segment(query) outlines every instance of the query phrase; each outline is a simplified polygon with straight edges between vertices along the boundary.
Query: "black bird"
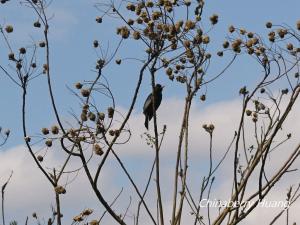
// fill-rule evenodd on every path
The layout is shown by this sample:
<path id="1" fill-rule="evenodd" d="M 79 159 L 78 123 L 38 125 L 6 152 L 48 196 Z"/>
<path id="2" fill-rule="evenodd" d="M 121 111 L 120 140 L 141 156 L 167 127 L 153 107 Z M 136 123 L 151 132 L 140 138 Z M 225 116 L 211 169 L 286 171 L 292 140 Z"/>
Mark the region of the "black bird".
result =
<path id="1" fill-rule="evenodd" d="M 145 122 L 144 124 L 147 129 L 148 129 L 148 123 L 152 118 L 154 113 L 153 110 L 153 98 L 154 100 L 155 105 L 154 107 L 156 112 L 161 103 L 162 97 L 162 91 L 164 87 L 159 84 L 155 84 L 157 85 L 154 88 L 154 99 L 152 93 L 150 94 L 149 95 L 146 100 L 143 107 L 143 112 L 145 116 Z"/>

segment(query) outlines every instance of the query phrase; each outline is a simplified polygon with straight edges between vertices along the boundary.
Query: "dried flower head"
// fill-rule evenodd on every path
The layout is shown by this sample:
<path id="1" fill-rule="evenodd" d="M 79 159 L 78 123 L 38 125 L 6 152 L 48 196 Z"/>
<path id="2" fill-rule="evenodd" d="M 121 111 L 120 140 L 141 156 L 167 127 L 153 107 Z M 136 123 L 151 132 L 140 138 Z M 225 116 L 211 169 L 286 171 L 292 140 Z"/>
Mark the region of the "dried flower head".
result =
<path id="1" fill-rule="evenodd" d="M 210 41 L 210 37 L 208 36 L 204 36 L 203 35 L 202 40 L 204 44 L 208 44 Z"/>
<path id="2" fill-rule="evenodd" d="M 41 129 L 42 134 L 47 135 L 49 134 L 49 129 L 47 128 L 42 128 L 42 131 Z"/>
<path id="3" fill-rule="evenodd" d="M 9 136 L 11 131 L 8 129 L 4 131 L 4 134 L 7 136 Z"/>
<path id="4" fill-rule="evenodd" d="M 130 3 L 128 3 L 128 6 L 127 4 L 126 8 L 131 11 L 135 11 L 135 7 L 136 8 L 134 4 Z"/>
<path id="5" fill-rule="evenodd" d="M 217 14 L 213 14 L 210 18 L 211 23 L 214 25 L 218 23 L 218 15 Z"/>
<path id="6" fill-rule="evenodd" d="M 13 31 L 14 30 L 12 25 L 8 25 L 5 27 L 5 31 L 8 33 L 12 33 Z"/>
<path id="7" fill-rule="evenodd" d="M 43 161 L 43 156 L 39 155 L 38 154 L 37 159 L 40 163 L 41 162 Z"/>
<path id="8" fill-rule="evenodd" d="M 248 94 L 248 92 L 246 86 L 242 87 L 239 91 L 239 94 L 244 95 Z"/>
<path id="9" fill-rule="evenodd" d="M 89 225 L 99 225 L 101 223 L 97 220 L 93 220 L 89 222 Z"/>
<path id="10" fill-rule="evenodd" d="M 51 139 L 47 139 L 45 142 L 45 144 L 47 147 L 51 147 L 52 145 L 52 140 Z"/>
<path id="11" fill-rule="evenodd" d="M 39 21 L 35 21 L 37 22 L 34 22 L 33 26 L 37 28 L 40 28 L 41 27 L 41 23 Z"/>
<path id="12" fill-rule="evenodd" d="M 100 120 L 104 120 L 105 116 L 105 113 L 101 112 L 98 113 L 98 117 Z"/>
<path id="13" fill-rule="evenodd" d="M 46 44 L 44 41 L 41 41 L 39 44 L 40 47 L 43 48 L 47 45 Z"/>
<path id="14" fill-rule="evenodd" d="M 94 40 L 93 44 L 94 48 L 96 48 L 100 45 L 99 44 L 98 40 Z"/>
<path id="15" fill-rule="evenodd" d="M 207 100 L 206 99 L 206 95 L 204 94 L 200 96 L 200 100 L 203 101 Z"/>
<path id="16" fill-rule="evenodd" d="M 166 74 L 169 76 L 171 76 L 173 72 L 172 68 L 169 67 L 166 71 Z"/>
<path id="17" fill-rule="evenodd" d="M 59 133 L 59 129 L 58 126 L 55 125 L 51 127 L 51 130 L 52 134 L 57 135 Z"/>
<path id="18" fill-rule="evenodd" d="M 90 94 L 90 90 L 88 89 L 81 89 L 81 95 L 84 97 L 88 97 Z"/>
<path id="19" fill-rule="evenodd" d="M 19 49 L 20 54 L 26 54 L 26 49 L 23 47 Z"/>
<path id="20" fill-rule="evenodd" d="M 84 86 L 79 82 L 77 82 L 75 85 L 76 89 L 80 89 Z"/>
<path id="21" fill-rule="evenodd" d="M 185 31 L 188 31 L 194 29 L 196 24 L 194 24 L 196 23 L 190 20 L 187 20 L 185 24 Z"/>
<path id="22" fill-rule="evenodd" d="M 101 155 L 99 156 L 103 155 L 104 151 L 103 150 L 100 146 L 99 144 L 95 144 L 93 147 L 94 153 L 97 155 Z"/>
<path id="23" fill-rule="evenodd" d="M 133 33 L 133 37 L 135 40 L 139 40 L 141 37 L 141 35 L 139 31 L 134 31 Z"/>
<path id="24" fill-rule="evenodd" d="M 65 194 L 66 192 L 65 188 L 62 186 L 59 185 L 54 188 L 56 193 L 59 194 Z"/>
<path id="25" fill-rule="evenodd" d="M 93 112 L 89 112 L 88 116 L 91 121 L 95 121 L 96 120 L 96 116 Z"/>
<path id="26" fill-rule="evenodd" d="M 79 222 L 83 221 L 83 217 L 80 215 L 76 215 L 78 216 L 73 217 L 73 221 L 75 222 Z"/>
<path id="27" fill-rule="evenodd" d="M 266 25 L 266 27 L 270 29 L 271 27 L 272 29 L 272 22 L 267 22 Z"/>
<path id="28" fill-rule="evenodd" d="M 222 57 L 224 53 L 222 52 L 224 51 L 218 51 L 217 54 L 219 57 Z"/>
<path id="29" fill-rule="evenodd" d="M 14 53 L 9 53 L 8 56 L 9 60 L 10 60 L 14 61 L 15 59 Z"/>
<path id="30" fill-rule="evenodd" d="M 228 48 L 229 46 L 229 42 L 228 41 L 224 41 L 223 46 L 223 48 Z"/>
<path id="31" fill-rule="evenodd" d="M 32 139 L 28 136 L 24 137 L 25 142 L 28 142 L 28 144 L 31 140 Z"/>
<path id="32" fill-rule="evenodd" d="M 93 213 L 93 210 L 91 209 L 87 209 L 83 210 L 81 214 L 84 216 L 88 216 Z"/>
<path id="33" fill-rule="evenodd" d="M 293 51 L 293 44 L 292 43 L 288 43 L 286 47 L 287 49 L 291 51 L 292 49 Z"/>
<path id="34" fill-rule="evenodd" d="M 112 118 L 114 114 L 114 108 L 112 107 L 108 107 L 107 112 L 108 110 L 108 118 Z"/>
<path id="35" fill-rule="evenodd" d="M 16 65 L 16 67 L 19 71 L 22 67 L 22 66 L 21 62 L 17 62 Z"/>
<path id="36" fill-rule="evenodd" d="M 235 30 L 234 26 L 232 24 L 230 27 L 229 25 L 228 31 L 231 33 L 233 33 Z"/>
<path id="37" fill-rule="evenodd" d="M 117 59 L 115 60 L 116 64 L 120 65 L 122 61 L 120 60 L 122 59 Z"/>
<path id="38" fill-rule="evenodd" d="M 245 112 L 247 116 L 251 116 L 252 112 L 251 110 L 247 109 Z"/>
<path id="39" fill-rule="evenodd" d="M 102 23 L 102 17 L 97 16 L 95 20 L 96 20 L 97 23 Z"/>
<path id="40" fill-rule="evenodd" d="M 287 33 L 287 30 L 285 29 L 278 29 L 277 32 L 280 38 L 284 38 Z"/>
<path id="41" fill-rule="evenodd" d="M 82 121 L 87 121 L 87 114 L 85 113 L 81 113 L 81 116 L 80 117 Z"/>
<path id="42" fill-rule="evenodd" d="M 155 4 L 151 1 L 147 1 L 145 5 L 147 7 L 152 8 L 154 5 Z"/>
<path id="43" fill-rule="evenodd" d="M 122 36 L 122 38 L 127 39 L 128 38 L 130 34 L 130 30 L 125 26 L 122 27 L 117 29 L 117 34 L 118 34 Z"/>

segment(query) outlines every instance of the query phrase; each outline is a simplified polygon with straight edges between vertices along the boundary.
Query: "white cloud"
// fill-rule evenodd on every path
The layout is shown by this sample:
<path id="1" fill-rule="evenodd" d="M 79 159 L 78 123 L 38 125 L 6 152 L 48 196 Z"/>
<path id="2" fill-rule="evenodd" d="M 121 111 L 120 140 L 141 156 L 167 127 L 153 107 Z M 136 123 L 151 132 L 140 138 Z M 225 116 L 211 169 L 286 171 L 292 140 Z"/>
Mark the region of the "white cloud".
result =
<path id="1" fill-rule="evenodd" d="M 12 169 L 14 173 L 12 180 L 7 188 L 6 201 L 8 218 L 23 220 L 26 215 L 31 215 L 32 211 L 36 211 L 45 217 L 49 216 L 51 202 L 53 205 L 53 194 L 52 189 L 35 165 L 24 147 L 20 146 L 0 153 L 1 176 L 1 183 Z M 192 192 L 195 196 L 201 184 L 202 176 L 206 174 L 208 154 L 208 135 L 202 128 L 202 123 L 213 123 L 215 127 L 213 154 L 219 160 L 226 150 L 238 125 L 241 108 L 239 99 L 232 101 L 217 103 L 204 108 L 198 105 L 193 106 L 191 112 L 190 135 L 190 157 L 191 161 L 189 169 L 190 176 L 188 181 L 191 187 Z M 167 132 L 165 141 L 162 148 L 161 167 L 162 186 L 166 215 L 166 221 L 170 218 L 171 210 L 173 170 L 179 132 L 179 128 L 181 121 L 183 102 L 175 99 L 165 99 L 158 111 L 160 128 L 165 124 L 167 125 Z M 129 122 L 132 131 L 132 139 L 128 145 L 122 145 L 115 149 L 119 154 L 141 190 L 146 182 L 153 161 L 154 151 L 150 147 L 146 146 L 145 142 L 140 136 L 145 130 L 143 123 L 145 119 L 141 113 L 134 113 Z M 85 207 L 97 208 L 103 211 L 92 192 L 82 171 L 73 183 L 67 187 L 67 194 L 62 197 L 62 205 L 65 216 L 64 221 L 69 222 L 73 216 Z M 110 156 L 108 164 L 104 169 L 99 184 L 110 202 L 123 186 L 125 191 L 121 196 L 116 208 L 120 212 L 124 212 L 130 196 L 136 200 L 137 196 L 115 160 Z M 285 159 L 298 141 L 300 132 L 295 121 L 299 121 L 298 117 L 300 110 L 298 104 L 289 118 L 284 128 L 293 134 L 293 139 L 281 149 L 275 151 L 272 157 L 273 166 L 267 160 L 269 175 L 279 166 L 281 161 Z M 213 187 L 211 198 L 227 200 L 230 193 L 232 182 L 232 154 L 227 159 L 216 174 L 216 183 Z M 288 186 L 299 182 L 299 172 L 288 174 L 270 194 L 266 199 L 284 200 Z M 259 208 L 242 224 L 252 225 L 259 222 L 268 223 L 278 210 Z M 59 164 L 63 154 L 56 155 L 57 149 L 52 149 L 47 156 L 47 165 Z M 151 211 L 155 212 L 155 200 L 149 192 L 146 199 L 150 206 Z M 290 211 L 292 220 L 297 221 L 297 211 L 300 207 L 298 202 Z M 246 194 L 258 188 L 257 180 L 249 183 Z M 190 210 L 185 208 L 184 222 L 190 224 L 192 218 L 189 214 Z M 251 118 L 245 127 L 250 130 L 247 136 L 251 134 L 252 125 Z M 150 190 L 155 193 L 154 181 L 152 179 Z M 135 205 L 134 203 L 129 215 L 135 214 Z M 144 225 L 148 223 L 143 209 Z M 97 161 L 93 160 L 92 168 L 97 165 Z M 76 160 L 72 167 L 79 166 Z M 300 165 L 297 160 L 294 168 Z"/>

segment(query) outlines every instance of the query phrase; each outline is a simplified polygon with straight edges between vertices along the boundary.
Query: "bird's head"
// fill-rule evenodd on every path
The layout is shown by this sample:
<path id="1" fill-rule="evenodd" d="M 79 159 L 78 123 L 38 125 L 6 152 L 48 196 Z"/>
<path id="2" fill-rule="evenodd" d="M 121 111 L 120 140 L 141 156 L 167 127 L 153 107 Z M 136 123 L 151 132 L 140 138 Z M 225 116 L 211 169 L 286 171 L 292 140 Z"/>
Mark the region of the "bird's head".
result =
<path id="1" fill-rule="evenodd" d="M 163 89 L 165 87 L 160 84 L 156 84 L 155 88 L 156 90 L 161 92 Z"/>

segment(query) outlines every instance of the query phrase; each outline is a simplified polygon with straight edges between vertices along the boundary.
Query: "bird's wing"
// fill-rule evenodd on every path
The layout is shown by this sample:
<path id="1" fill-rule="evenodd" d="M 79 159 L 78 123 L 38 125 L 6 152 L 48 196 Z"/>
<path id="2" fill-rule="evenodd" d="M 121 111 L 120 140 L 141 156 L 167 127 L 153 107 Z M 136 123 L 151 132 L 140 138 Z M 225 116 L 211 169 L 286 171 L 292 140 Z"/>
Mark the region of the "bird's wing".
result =
<path id="1" fill-rule="evenodd" d="M 149 107 L 150 106 L 151 108 L 152 100 L 152 93 L 150 94 L 149 95 L 146 100 L 143 107 L 143 112 L 145 113 Z"/>

